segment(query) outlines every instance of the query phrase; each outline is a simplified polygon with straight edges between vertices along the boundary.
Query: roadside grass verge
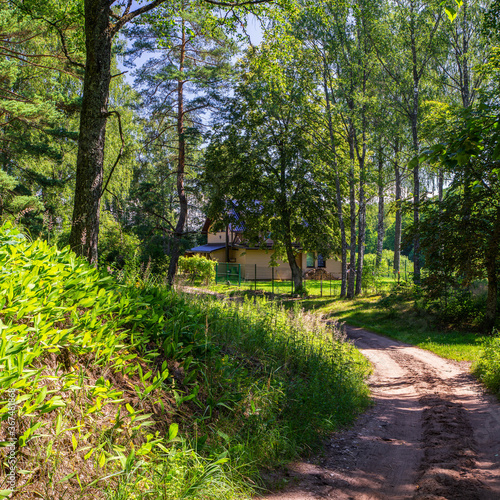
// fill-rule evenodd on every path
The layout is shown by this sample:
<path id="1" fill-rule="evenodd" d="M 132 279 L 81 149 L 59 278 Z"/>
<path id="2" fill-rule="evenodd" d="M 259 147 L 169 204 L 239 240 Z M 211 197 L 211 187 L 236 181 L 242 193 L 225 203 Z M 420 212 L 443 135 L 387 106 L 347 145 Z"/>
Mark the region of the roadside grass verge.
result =
<path id="1" fill-rule="evenodd" d="M 451 330 L 447 331 L 441 331 L 433 326 L 433 320 L 428 314 L 413 307 L 414 301 L 403 299 L 394 304 L 384 307 L 381 301 L 384 297 L 380 295 L 371 295 L 357 298 L 352 300 L 344 299 L 311 299 L 302 301 L 301 305 L 304 309 L 318 312 L 326 317 L 338 319 L 351 325 L 365 328 L 372 331 L 431 351 L 445 358 L 454 360 L 474 362 L 478 360 L 483 350 L 483 342 L 488 338 L 475 333 Z"/>
<path id="2" fill-rule="evenodd" d="M 9 478 L 15 478 L 14 499 L 151 499 L 160 500 L 193 499 L 216 500 L 249 498 L 258 486 L 261 467 L 273 467 L 313 448 L 325 434 L 347 424 L 370 403 L 365 379 L 369 369 L 366 360 L 334 330 L 329 329 L 314 316 L 302 313 L 296 305 L 288 311 L 266 301 L 235 303 L 173 293 L 136 276 L 119 284 L 114 277 L 100 273 L 66 248 L 60 251 L 44 242 L 27 240 L 8 224 L 0 229 L 0 402 L 0 497 L 11 495 Z"/>
<path id="3" fill-rule="evenodd" d="M 498 332 L 495 332 L 495 336 L 485 339 L 482 345 L 483 349 L 480 356 L 473 366 L 473 372 L 500 400 L 500 338 Z"/>
<path id="4" fill-rule="evenodd" d="M 443 331 L 435 328 L 432 316 L 420 309 L 414 308 L 414 301 L 403 297 L 387 300 L 387 296 L 374 295 L 357 298 L 353 300 L 341 299 L 311 299 L 302 301 L 301 305 L 305 310 L 314 311 L 324 316 L 356 326 L 362 327 L 372 331 L 433 352 L 442 357 L 458 361 L 466 361 L 471 363 L 471 372 L 493 393 L 500 399 L 500 339 L 499 332 L 495 330 L 493 336 L 481 335 L 475 332 L 450 330 Z"/>

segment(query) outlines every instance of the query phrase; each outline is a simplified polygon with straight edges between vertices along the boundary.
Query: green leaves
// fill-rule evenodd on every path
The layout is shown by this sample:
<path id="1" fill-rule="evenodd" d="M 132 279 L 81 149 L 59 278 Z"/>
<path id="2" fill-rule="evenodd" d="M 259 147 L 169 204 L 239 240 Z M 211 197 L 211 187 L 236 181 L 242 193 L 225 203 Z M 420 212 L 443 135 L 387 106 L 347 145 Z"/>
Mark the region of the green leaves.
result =
<path id="1" fill-rule="evenodd" d="M 462 7 L 463 3 L 463 0 L 454 0 L 457 7 L 449 5 L 448 1 L 446 0 L 440 3 L 440 5 L 444 7 L 445 12 L 449 20 L 452 22 L 454 21 L 458 13 L 458 10 Z"/>

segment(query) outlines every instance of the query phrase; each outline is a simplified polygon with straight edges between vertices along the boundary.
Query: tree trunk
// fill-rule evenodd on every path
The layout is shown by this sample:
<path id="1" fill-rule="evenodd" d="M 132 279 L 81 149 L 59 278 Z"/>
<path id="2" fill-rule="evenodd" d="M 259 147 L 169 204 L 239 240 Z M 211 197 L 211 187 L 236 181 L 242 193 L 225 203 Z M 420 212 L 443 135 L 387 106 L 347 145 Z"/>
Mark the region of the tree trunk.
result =
<path id="1" fill-rule="evenodd" d="M 225 235 L 226 242 L 225 255 L 226 262 L 229 263 L 230 256 L 229 239 L 229 226 L 226 226 Z"/>
<path id="2" fill-rule="evenodd" d="M 360 169 L 359 198 L 358 229 L 358 251 L 356 271 L 356 279 L 355 294 L 358 295 L 362 293 L 362 279 L 364 259 L 364 254 L 366 234 L 366 215 L 365 184 L 365 172 L 364 155 L 359 159 Z"/>
<path id="3" fill-rule="evenodd" d="M 352 127 L 354 132 L 353 136 L 359 168 L 359 202 L 358 225 L 358 255 L 356 271 L 356 281 L 355 294 L 358 295 L 362 293 L 362 281 L 364 261 L 364 255 L 366 232 L 366 207 L 365 192 L 366 170 L 365 160 L 367 147 L 366 140 L 367 123 L 366 116 L 366 104 L 363 103 L 361 107 L 361 135 L 362 143 L 360 147 L 354 126 Z M 363 78 L 362 82 L 363 92 L 362 91 L 363 100 L 366 95 L 367 71 L 363 69 Z M 366 57 L 368 53 L 366 43 L 366 39 L 362 40 Z M 358 62 L 361 68 L 365 63 L 364 58 L 360 58 Z M 358 25 L 358 41 L 361 40 L 361 33 Z"/>
<path id="4" fill-rule="evenodd" d="M 356 247 L 356 208 L 355 191 L 354 168 L 354 160 L 351 160 L 351 166 L 349 174 L 349 182 L 350 216 L 350 255 L 348 279 L 347 290 L 347 298 L 353 298 L 355 290 L 355 281 Z"/>
<path id="5" fill-rule="evenodd" d="M 378 163 L 378 213 L 377 236 L 376 265 L 377 270 L 380 266 L 382 258 L 383 245 L 384 233 L 384 197 L 383 174 L 383 161 L 381 152 Z"/>
<path id="6" fill-rule="evenodd" d="M 297 263 L 295 254 L 293 248 L 292 241 L 289 233 L 285 237 L 285 246 L 287 257 L 288 262 L 291 270 L 292 278 L 294 284 L 294 288 L 296 292 L 302 292 L 302 272 L 300 267 Z"/>
<path id="7" fill-rule="evenodd" d="M 438 179 L 438 199 L 440 203 L 443 201 L 443 192 L 444 180 L 444 176 L 443 169 L 441 168 L 439 168 Z"/>
<path id="8" fill-rule="evenodd" d="M 343 216 L 343 207 L 340 180 L 340 176 L 338 168 L 337 158 L 336 143 L 333 128 L 333 124 L 331 108 L 330 94 L 328 90 L 328 86 L 326 74 L 327 70 L 325 62 L 325 66 L 323 74 L 323 80 L 326 103 L 330 143 L 333 155 L 333 160 L 332 162 L 335 180 L 336 202 L 337 215 L 339 222 L 341 237 L 341 286 L 340 297 L 346 297 L 347 281 L 347 244 L 344 217 Z"/>
<path id="9" fill-rule="evenodd" d="M 418 159 L 419 151 L 418 124 L 419 102 L 419 89 L 420 77 L 418 71 L 416 37 L 413 15 L 410 23 L 411 31 L 411 46 L 413 66 L 412 70 L 413 80 L 413 90 L 412 109 L 410 115 L 410 121 L 413 144 L 413 153 L 417 159 L 413 171 L 413 189 L 414 225 L 415 229 L 413 242 L 414 246 L 414 274 L 413 279 L 414 283 L 419 284 L 421 271 L 420 254 L 420 232 L 419 228 L 420 210 L 420 190 L 419 163 Z"/>
<path id="10" fill-rule="evenodd" d="M 179 215 L 175 229 L 173 244 L 173 249 L 168 269 L 167 280 L 170 287 L 174 284 L 175 277 L 177 270 L 180 253 L 180 245 L 187 217 L 188 207 L 187 197 L 185 191 L 184 181 L 185 175 L 185 159 L 186 151 L 184 123 L 184 105 L 183 94 L 184 78 L 178 79 L 177 95 L 178 104 L 177 121 L 178 147 L 177 180 L 177 192 L 179 200 Z M 180 49 L 179 73 L 182 75 L 184 71 L 184 65 L 186 53 L 186 34 L 184 21 L 183 20 L 182 33 L 182 41 Z"/>
<path id="11" fill-rule="evenodd" d="M 413 250 L 414 254 L 414 273 L 413 280 L 416 284 L 420 283 L 421 266 L 420 259 L 420 233 L 419 229 L 420 211 L 419 212 L 420 204 L 420 192 L 419 169 L 419 162 L 418 160 L 419 148 L 417 126 L 417 116 L 413 114 L 411 123 L 413 142 L 413 147 L 415 156 L 417 159 L 416 164 L 413 170 L 413 208 L 414 206 L 413 215 L 414 215 L 413 219 L 415 230 L 413 242 L 414 246 Z"/>
<path id="12" fill-rule="evenodd" d="M 356 185 L 354 171 L 354 159 L 355 161 L 354 144 L 356 131 L 351 118 L 348 119 L 349 127 L 348 132 L 349 154 L 349 160 L 350 164 L 349 173 L 349 208 L 350 230 L 351 231 L 350 240 L 349 274 L 347 278 L 347 298 L 350 299 L 354 298 L 354 290 L 356 274 Z M 352 99 L 349 104 L 350 109 L 354 110 L 354 104 Z"/>
<path id="13" fill-rule="evenodd" d="M 468 25 L 471 22 L 468 18 L 468 2 L 465 0 L 460 11 L 462 19 L 457 24 L 457 31 L 459 23 L 462 27 L 462 47 L 455 47 L 456 52 L 455 57 L 459 71 L 460 81 L 460 90 L 464 109 L 465 108 L 471 105 L 470 82 L 470 73 L 468 53 L 469 52 Z"/>
<path id="14" fill-rule="evenodd" d="M 74 205 L 70 238 L 70 246 L 78 254 L 84 256 L 91 264 L 97 264 L 100 206 L 103 183 L 103 169 L 106 125 L 108 114 L 109 85 L 111 78 L 111 49 L 113 36 L 109 24 L 109 3 L 101 0 L 85 0 L 84 5 L 85 16 L 86 60 L 78 148 Z"/>
<path id="15" fill-rule="evenodd" d="M 358 251 L 356 273 L 356 281 L 355 294 L 358 295 L 362 293 L 362 279 L 364 259 L 364 254 L 366 234 L 366 203 L 364 199 L 364 187 L 362 182 L 361 184 L 359 197 L 360 205 L 358 217 Z"/>
<path id="16" fill-rule="evenodd" d="M 397 140 L 394 147 L 395 155 L 394 171 L 395 173 L 395 201 L 396 205 L 395 226 L 394 258 L 394 273 L 400 273 L 401 244 L 402 223 L 401 202 L 401 172 L 399 166 L 398 157 L 397 155 L 399 151 L 399 143 Z"/>

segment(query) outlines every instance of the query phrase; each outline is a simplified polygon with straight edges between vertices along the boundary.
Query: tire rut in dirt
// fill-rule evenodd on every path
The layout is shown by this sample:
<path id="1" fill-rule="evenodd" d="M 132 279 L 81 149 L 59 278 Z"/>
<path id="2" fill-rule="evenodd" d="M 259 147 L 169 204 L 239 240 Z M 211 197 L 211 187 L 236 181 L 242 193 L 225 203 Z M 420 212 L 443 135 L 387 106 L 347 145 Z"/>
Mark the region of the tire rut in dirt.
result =
<path id="1" fill-rule="evenodd" d="M 463 406 L 452 401 L 454 388 L 440 377 L 432 367 L 408 354 L 399 353 L 398 357 L 408 371 L 414 375 L 417 389 L 424 394 L 419 401 L 424 408 L 422 415 L 422 447 L 424 454 L 416 481 L 417 491 L 413 500 L 479 500 L 484 497 L 482 484 L 473 476 L 476 465 L 476 444 L 473 437 L 473 430 Z"/>
<path id="2" fill-rule="evenodd" d="M 418 492 L 414 496 L 415 500 L 431 499 L 474 500 L 483 498 L 481 483 L 474 478 L 474 472 L 476 460 L 475 443 L 473 437 L 473 430 L 468 420 L 465 409 L 459 404 L 454 403 L 438 395 L 428 395 L 420 399 L 421 404 L 426 406 L 423 413 L 423 433 L 422 438 L 424 454 L 417 483 Z"/>

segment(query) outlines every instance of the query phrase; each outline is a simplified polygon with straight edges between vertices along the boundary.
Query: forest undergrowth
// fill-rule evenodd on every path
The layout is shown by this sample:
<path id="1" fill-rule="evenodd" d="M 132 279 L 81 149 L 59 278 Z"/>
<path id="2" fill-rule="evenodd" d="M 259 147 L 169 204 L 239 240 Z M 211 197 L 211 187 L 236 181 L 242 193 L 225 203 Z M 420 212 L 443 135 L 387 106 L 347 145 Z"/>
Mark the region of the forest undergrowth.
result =
<path id="1" fill-rule="evenodd" d="M 29 241 L 16 228 L 5 224 L 0 231 L 0 398 L 1 442 L 0 497 L 31 499 L 226 499 L 247 498 L 263 487 L 261 472 L 313 451 L 325 435 L 351 422 L 370 402 L 365 380 L 369 370 L 367 362 L 342 336 L 338 329 L 327 327 L 319 319 L 296 308 L 290 312 L 266 301 L 234 303 L 207 297 L 193 297 L 169 291 L 160 283 L 133 273 L 117 278 L 92 267 L 67 249 L 59 250 L 43 241 Z"/>

